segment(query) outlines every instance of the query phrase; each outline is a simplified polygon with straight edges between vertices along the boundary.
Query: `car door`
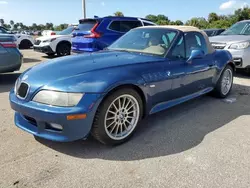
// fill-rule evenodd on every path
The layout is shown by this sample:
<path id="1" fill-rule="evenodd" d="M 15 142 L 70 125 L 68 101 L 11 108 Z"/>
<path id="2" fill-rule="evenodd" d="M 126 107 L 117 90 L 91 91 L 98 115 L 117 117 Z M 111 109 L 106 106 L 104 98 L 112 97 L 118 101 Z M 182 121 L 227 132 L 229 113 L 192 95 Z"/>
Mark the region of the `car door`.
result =
<path id="1" fill-rule="evenodd" d="M 183 80 L 183 92 L 185 95 L 189 95 L 198 92 L 207 88 L 211 86 L 210 84 L 211 74 L 211 67 L 213 63 L 213 59 L 210 53 L 209 55 L 206 42 L 202 34 L 198 32 L 188 32 L 184 34 L 185 42 L 186 60 L 190 57 L 192 50 L 201 50 L 204 52 L 204 56 L 200 58 L 193 59 L 185 64 L 185 76 Z"/>
<path id="2" fill-rule="evenodd" d="M 168 98 L 169 100 L 173 100 L 185 96 L 185 94 L 183 91 L 183 86 L 184 78 L 186 74 L 185 67 L 186 67 L 186 63 L 185 46 L 184 35 L 182 36 L 180 36 L 176 43 L 172 48 L 169 53 L 167 58 L 168 58 L 169 63 L 166 63 L 165 65 L 165 69 L 168 73 L 169 79 L 171 79 L 172 82 L 171 91 Z"/>

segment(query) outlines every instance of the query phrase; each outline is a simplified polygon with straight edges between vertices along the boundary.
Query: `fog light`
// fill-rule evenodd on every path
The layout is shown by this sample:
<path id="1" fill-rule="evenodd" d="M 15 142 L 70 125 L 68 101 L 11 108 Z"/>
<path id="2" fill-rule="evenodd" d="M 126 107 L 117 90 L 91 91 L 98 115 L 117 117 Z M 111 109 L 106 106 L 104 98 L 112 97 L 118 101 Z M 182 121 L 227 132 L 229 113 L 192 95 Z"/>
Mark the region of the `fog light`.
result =
<path id="1" fill-rule="evenodd" d="M 60 130 L 64 129 L 63 128 L 61 125 L 53 123 L 50 123 L 50 126 L 55 129 Z"/>

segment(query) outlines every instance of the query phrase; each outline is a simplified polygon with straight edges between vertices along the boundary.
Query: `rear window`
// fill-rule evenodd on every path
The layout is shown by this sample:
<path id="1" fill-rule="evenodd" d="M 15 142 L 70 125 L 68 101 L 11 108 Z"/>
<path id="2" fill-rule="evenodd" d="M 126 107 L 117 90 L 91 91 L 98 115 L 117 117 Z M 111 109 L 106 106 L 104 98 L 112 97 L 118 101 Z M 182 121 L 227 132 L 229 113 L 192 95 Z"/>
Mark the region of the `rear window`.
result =
<path id="1" fill-rule="evenodd" d="M 69 27 L 66 29 L 60 32 L 59 35 L 69 35 L 74 31 L 74 27 L 70 26 L 72 27 Z"/>
<path id="2" fill-rule="evenodd" d="M 5 29 L 0 27 L 0 33 L 2 33 L 6 34 L 7 32 Z"/>
<path id="3" fill-rule="evenodd" d="M 109 29 L 111 30 L 120 32 L 124 32 L 124 33 L 129 31 L 134 28 L 141 26 L 142 26 L 142 23 L 139 21 L 114 21 L 110 24 Z"/>
<path id="4" fill-rule="evenodd" d="M 79 30 L 86 31 L 90 31 L 94 26 L 97 22 L 96 20 L 86 20 L 88 21 L 84 20 L 80 20 L 79 24 L 77 29 Z"/>

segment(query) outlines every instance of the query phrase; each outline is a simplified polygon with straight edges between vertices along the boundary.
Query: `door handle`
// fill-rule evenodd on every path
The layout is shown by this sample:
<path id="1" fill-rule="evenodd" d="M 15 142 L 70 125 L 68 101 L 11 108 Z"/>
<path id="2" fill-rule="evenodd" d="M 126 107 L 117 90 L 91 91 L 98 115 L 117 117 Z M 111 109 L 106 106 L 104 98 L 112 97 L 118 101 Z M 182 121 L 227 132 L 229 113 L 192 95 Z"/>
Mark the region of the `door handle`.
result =
<path id="1" fill-rule="evenodd" d="M 216 65 L 216 61 L 215 63 L 214 61 L 207 66 L 212 67 Z"/>

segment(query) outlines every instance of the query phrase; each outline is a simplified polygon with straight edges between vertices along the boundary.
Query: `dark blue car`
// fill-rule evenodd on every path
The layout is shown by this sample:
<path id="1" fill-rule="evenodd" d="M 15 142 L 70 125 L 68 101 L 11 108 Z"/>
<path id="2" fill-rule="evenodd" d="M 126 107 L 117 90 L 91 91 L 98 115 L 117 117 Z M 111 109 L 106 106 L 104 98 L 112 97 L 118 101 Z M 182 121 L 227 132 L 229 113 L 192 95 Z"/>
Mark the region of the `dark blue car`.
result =
<path id="1" fill-rule="evenodd" d="M 233 83 L 234 66 L 231 54 L 224 50 L 214 50 L 209 42 L 206 33 L 193 27 L 186 27 L 155 26 L 151 27 L 143 27 L 132 30 L 120 38 L 104 51 L 82 54 L 55 59 L 38 65 L 25 71 L 17 80 L 14 88 L 10 93 L 10 103 L 15 112 L 15 124 L 22 129 L 36 136 L 51 140 L 66 142 L 86 138 L 90 133 L 102 143 L 113 145 L 120 144 L 128 140 L 134 133 L 140 120 L 148 115 L 158 112 L 197 97 L 212 92 L 216 97 L 224 98 L 228 96 L 231 90 Z"/>
<path id="2" fill-rule="evenodd" d="M 79 21 L 79 25 L 77 29 L 73 32 L 72 39 L 72 52 L 76 53 L 87 52 L 92 52 L 102 50 L 111 44 L 119 38 L 124 34 L 130 30 L 137 27 L 155 25 L 154 23 L 148 20 L 142 18 L 124 17 L 102 17 L 104 18 L 84 19 Z"/>

